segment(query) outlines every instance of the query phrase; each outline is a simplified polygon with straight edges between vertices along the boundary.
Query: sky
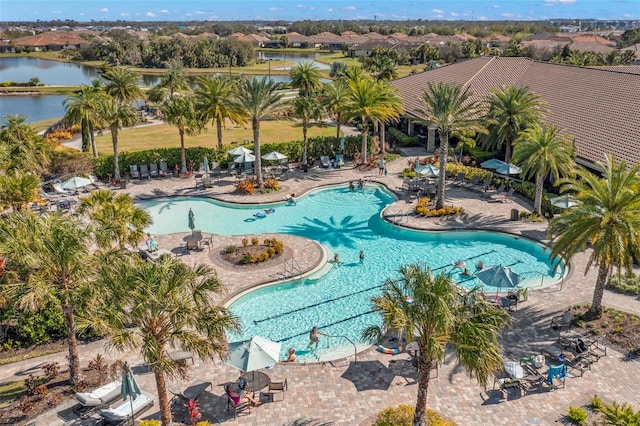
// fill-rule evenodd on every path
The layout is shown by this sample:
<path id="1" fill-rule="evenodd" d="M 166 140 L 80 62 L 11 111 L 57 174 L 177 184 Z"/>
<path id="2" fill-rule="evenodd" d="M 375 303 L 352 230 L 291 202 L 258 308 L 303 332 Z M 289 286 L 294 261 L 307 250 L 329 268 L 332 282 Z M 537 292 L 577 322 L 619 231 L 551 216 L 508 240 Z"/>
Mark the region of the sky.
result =
<path id="1" fill-rule="evenodd" d="M 187 21 L 283 20 L 287 21 L 340 19 L 345 20 L 403 20 L 412 19 L 435 20 L 539 20 L 559 18 L 575 19 L 640 20 L 640 0 L 420 0 L 200 0 L 81 0 L 0 0 L 0 21 L 28 21 L 62 19 L 70 19 L 82 22 L 94 20 L 157 21 Z"/>

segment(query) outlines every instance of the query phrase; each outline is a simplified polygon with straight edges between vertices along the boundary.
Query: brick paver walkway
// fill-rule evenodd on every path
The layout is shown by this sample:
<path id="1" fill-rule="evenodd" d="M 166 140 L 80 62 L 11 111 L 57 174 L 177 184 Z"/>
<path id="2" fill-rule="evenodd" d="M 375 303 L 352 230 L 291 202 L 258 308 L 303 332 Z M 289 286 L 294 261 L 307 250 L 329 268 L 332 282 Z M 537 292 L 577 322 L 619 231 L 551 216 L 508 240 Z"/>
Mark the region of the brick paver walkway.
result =
<path id="1" fill-rule="evenodd" d="M 386 407 L 403 403 L 414 404 L 416 394 L 416 372 L 406 365 L 407 354 L 391 355 L 380 354 L 371 348 L 357 355 L 357 364 L 350 359 L 319 363 L 278 364 L 269 374 L 274 380 L 287 378 L 289 385 L 284 401 L 264 404 L 234 419 L 232 413 L 226 412 L 222 383 L 237 380 L 238 371 L 218 361 L 206 362 L 196 359 L 190 380 L 205 379 L 213 382 L 213 389 L 202 396 L 201 407 L 207 418 L 218 422 L 246 425 L 280 425 L 302 418 L 316 418 L 342 425 L 370 424 L 371 415 Z M 640 361 L 628 361 L 619 353 L 609 349 L 609 353 L 581 377 L 568 379 L 566 388 L 551 392 L 540 392 L 523 397 L 511 394 L 505 399 L 491 389 L 487 392 L 468 376 L 465 370 L 456 366 L 450 353 L 429 388 L 429 406 L 462 425 L 553 425 L 566 413 L 570 404 L 582 405 L 595 393 L 604 398 L 637 405 L 640 392 Z M 296 171 L 293 177 L 284 182 L 282 192 L 248 197 L 232 194 L 233 180 L 225 177 L 216 187 L 205 190 L 196 189 L 194 179 L 164 179 L 133 182 L 126 191 L 141 197 L 155 197 L 163 195 L 201 195 L 234 202 L 267 202 L 280 200 L 283 194 L 294 192 L 299 195 L 318 186 L 363 178 L 380 183 L 399 194 L 399 200 L 386 208 L 385 215 L 405 226 L 426 229 L 479 229 L 498 230 L 541 240 L 545 238 L 545 223 L 510 222 L 511 208 L 528 208 L 524 200 L 518 199 L 513 203 L 490 203 L 467 189 L 451 187 L 447 194 L 447 203 L 464 206 L 467 214 L 453 219 L 425 219 L 406 215 L 416 203 L 400 193 L 401 181 L 397 175 L 406 165 L 406 157 L 388 164 L 389 175 L 384 177 L 373 176 L 377 171 L 363 172 L 350 168 L 335 170 L 312 169 L 307 175 Z M 590 301 L 595 279 L 595 271 L 584 274 L 588 253 L 577 255 L 572 261 L 572 268 L 563 284 L 531 291 L 528 299 L 514 314 L 513 326 L 504 332 L 501 340 L 506 358 L 516 360 L 522 356 L 537 353 L 558 336 L 549 327 L 550 319 L 571 305 Z M 226 267 L 212 256 L 213 251 L 204 251 L 181 258 L 188 263 L 210 262 L 229 289 L 228 297 L 248 288 L 271 280 L 282 268 L 277 262 L 264 268 L 238 272 Z M 280 236 L 305 271 L 314 269 L 326 263 L 324 250 L 313 242 L 294 236 Z M 54 360 L 64 363 L 66 354 L 61 353 L 4 366 L 0 372 L 1 382 L 22 377 L 44 363 Z M 126 359 L 133 367 L 141 388 L 155 394 L 154 376 L 144 367 L 140 354 L 133 352 L 128 354 L 107 353 L 109 360 Z M 640 315 L 640 300 L 606 291 L 604 304 Z M 105 352 L 102 341 L 80 347 L 81 360 L 84 365 L 98 352 Z M 159 236 L 160 247 L 177 248 L 186 234 Z M 62 406 L 41 418 L 40 424 L 62 424 Z M 238 237 L 214 237 L 213 246 L 223 246 Z M 171 383 L 172 388 L 185 388 L 191 381 Z M 157 415 L 157 404 L 142 417 Z"/>

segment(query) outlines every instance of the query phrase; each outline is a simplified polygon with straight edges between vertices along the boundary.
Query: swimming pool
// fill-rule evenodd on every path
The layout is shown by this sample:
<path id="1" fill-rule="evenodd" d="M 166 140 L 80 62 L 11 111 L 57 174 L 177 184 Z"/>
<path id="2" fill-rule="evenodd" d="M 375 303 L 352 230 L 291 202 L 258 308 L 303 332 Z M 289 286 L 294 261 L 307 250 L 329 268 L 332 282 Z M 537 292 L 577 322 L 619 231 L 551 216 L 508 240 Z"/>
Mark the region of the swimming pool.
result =
<path id="1" fill-rule="evenodd" d="M 409 263 L 425 263 L 437 272 L 451 273 L 455 280 L 468 288 L 479 283 L 474 277 L 462 277 L 452 263 L 461 259 L 472 265 L 481 259 L 485 266 L 506 265 L 527 279 L 522 285 L 535 286 L 557 282 L 565 271 L 561 266 L 555 273 L 543 246 L 529 240 L 505 234 L 477 231 L 422 232 L 397 228 L 381 219 L 379 212 L 396 198 L 382 186 L 368 184 L 364 191 L 350 191 L 346 186 L 318 189 L 298 199 L 296 205 L 274 204 L 275 212 L 261 219 L 253 215 L 266 207 L 232 205 L 201 198 L 181 198 L 146 200 L 139 203 L 151 213 L 154 222 L 149 232 L 160 234 L 188 232 L 187 217 L 189 209 L 194 211 L 197 228 L 207 232 L 228 235 L 238 235 L 260 233 L 277 233 L 294 234 L 312 239 L 324 245 L 330 253 L 339 252 L 343 266 L 329 265 L 314 275 L 290 282 L 279 283 L 254 290 L 233 301 L 229 308 L 243 320 L 242 334 L 230 336 L 230 340 L 241 340 L 257 335 L 283 343 L 283 355 L 288 347 L 306 348 L 309 330 L 315 325 L 328 334 L 345 337 L 357 343 L 364 327 L 380 322 L 378 316 L 371 312 L 370 298 L 377 293 L 385 279 L 397 276 L 399 267 Z M 315 352 L 297 351 L 301 358 L 324 359 L 335 358 L 354 351 L 345 338 L 327 338 L 321 336 L 321 348 Z M 362 264 L 359 259 L 359 250 L 364 250 L 365 256 Z M 488 292 L 496 289 L 484 286 Z"/>

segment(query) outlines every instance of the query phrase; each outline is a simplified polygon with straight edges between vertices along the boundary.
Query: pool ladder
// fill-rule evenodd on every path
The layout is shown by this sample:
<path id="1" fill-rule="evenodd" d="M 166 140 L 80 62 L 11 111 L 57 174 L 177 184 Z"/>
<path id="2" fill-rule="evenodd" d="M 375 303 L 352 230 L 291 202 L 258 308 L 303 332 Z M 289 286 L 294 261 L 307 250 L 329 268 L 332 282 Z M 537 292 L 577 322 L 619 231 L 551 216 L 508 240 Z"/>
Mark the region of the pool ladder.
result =
<path id="1" fill-rule="evenodd" d="M 283 273 L 281 278 L 282 280 L 292 278 L 298 276 L 302 274 L 302 272 L 299 265 L 294 257 L 289 260 L 285 260 Z"/>

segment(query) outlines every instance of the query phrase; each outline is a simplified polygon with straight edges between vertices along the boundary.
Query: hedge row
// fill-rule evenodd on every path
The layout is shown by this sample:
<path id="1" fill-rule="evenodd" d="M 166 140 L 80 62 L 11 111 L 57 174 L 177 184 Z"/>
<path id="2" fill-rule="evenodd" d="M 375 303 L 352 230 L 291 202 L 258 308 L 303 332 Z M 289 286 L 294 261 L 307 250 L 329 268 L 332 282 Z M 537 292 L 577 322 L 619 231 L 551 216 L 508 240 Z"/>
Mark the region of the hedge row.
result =
<path id="1" fill-rule="evenodd" d="M 390 141 L 394 142 L 398 145 L 405 146 L 411 146 L 418 145 L 420 139 L 416 136 L 409 136 L 404 133 L 398 129 L 391 127 L 387 130 L 387 134 L 390 140 Z"/>

